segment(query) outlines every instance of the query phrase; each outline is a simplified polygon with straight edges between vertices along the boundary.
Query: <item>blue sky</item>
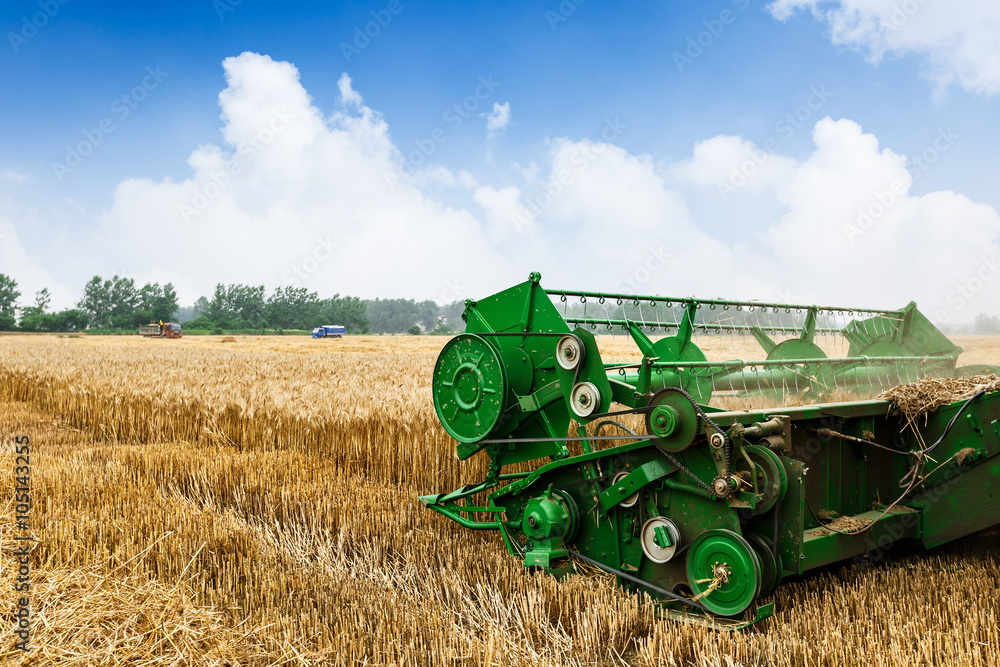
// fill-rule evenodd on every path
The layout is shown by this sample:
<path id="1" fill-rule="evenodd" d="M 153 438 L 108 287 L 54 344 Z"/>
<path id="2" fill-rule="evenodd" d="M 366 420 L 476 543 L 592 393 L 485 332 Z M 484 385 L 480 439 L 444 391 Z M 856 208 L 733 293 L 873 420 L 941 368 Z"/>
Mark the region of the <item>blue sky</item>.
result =
<path id="1" fill-rule="evenodd" d="M 883 297 L 893 306 L 915 298 L 957 321 L 994 308 L 993 287 L 974 288 L 986 276 L 997 235 L 998 108 L 1000 10 L 976 1 L 906 0 L 654 2 L 422 3 L 416 1 L 278 4 L 251 0 L 205 0 L 169 3 L 6 2 L 0 9 L 2 80 L 6 103 L 0 107 L 0 270 L 18 278 L 26 294 L 48 285 L 61 307 L 75 301 L 89 276 L 119 274 L 177 284 L 183 301 L 192 301 L 221 281 L 304 285 L 317 292 L 447 299 L 480 296 L 521 280 L 532 267 L 568 286 L 615 290 L 642 266 L 649 248 L 665 244 L 673 259 L 640 285 L 645 291 L 773 298 L 777 295 L 873 305 L 872 280 L 914 274 Z M 212 172 L 189 164 L 194 155 L 238 154 L 235 127 L 264 127 L 284 95 L 300 106 L 313 128 L 294 140 L 285 131 L 252 161 L 194 222 L 183 214 L 185 192 L 200 193 Z M 851 233 L 860 215 L 908 169 L 911 177 L 873 228 Z M 570 166 L 570 181 L 548 206 L 532 207 L 558 184 L 559 165 Z M 745 188 L 731 177 L 752 155 L 764 156 Z M 953 267 L 932 280 L 917 266 L 935 255 Z M 385 168 L 368 160 L 382 160 L 407 173 L 397 187 L 386 187 Z M 808 205 L 852 199 L 836 217 Z M 61 168 L 82 141 L 89 153 L 70 169 Z M 950 226 L 962 242 L 941 241 L 933 230 Z M 830 118 L 825 148 L 816 143 L 817 124 Z M 293 269 L 311 257 L 319 264 L 312 272 Z M 231 108 L 220 110 L 220 93 L 228 90 Z M 874 180 L 844 186 L 860 173 Z M 911 158 L 903 171 L 892 156 Z M 849 277 L 833 269 L 853 265 Z"/>

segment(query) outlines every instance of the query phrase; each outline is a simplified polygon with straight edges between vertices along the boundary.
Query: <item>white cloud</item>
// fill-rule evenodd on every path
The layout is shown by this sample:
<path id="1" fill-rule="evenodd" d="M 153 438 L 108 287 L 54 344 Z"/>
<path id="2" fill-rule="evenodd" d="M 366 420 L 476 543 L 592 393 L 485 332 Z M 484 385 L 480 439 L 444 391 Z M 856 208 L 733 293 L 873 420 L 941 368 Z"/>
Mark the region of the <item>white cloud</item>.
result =
<path id="1" fill-rule="evenodd" d="M 864 53 L 872 62 L 877 63 L 886 55 L 902 56 L 915 54 L 923 57 L 926 64 L 925 76 L 937 85 L 939 92 L 956 81 L 964 90 L 989 96 L 1000 91 L 1000 4 L 993 0 L 951 0 L 947 2 L 928 0 L 776 0 L 767 7 L 774 17 L 784 22 L 800 9 L 809 9 L 814 17 L 827 23 L 830 29 L 832 42 Z"/>
<path id="2" fill-rule="evenodd" d="M 134 267 L 136 280 L 174 280 L 184 300 L 211 293 L 214 283 L 296 284 L 327 294 L 422 296 L 439 294 L 444 281 L 460 274 L 476 294 L 505 286 L 509 264 L 500 251 L 488 244 L 482 223 L 467 211 L 446 207 L 426 197 L 412 182 L 401 181 L 389 187 L 385 176 L 397 173 L 402 158 L 390 139 L 384 118 L 366 106 L 345 75 L 339 83 L 344 110 L 326 116 L 310 102 L 293 65 L 251 52 L 223 62 L 228 86 L 219 96 L 225 143 L 199 147 L 190 154 L 191 177 L 180 182 L 133 179 L 119 184 L 99 242 L 107 262 L 123 262 Z M 453 179 L 446 170 L 427 177 Z"/>
<path id="3" fill-rule="evenodd" d="M 773 249 L 773 259 L 767 263 L 769 271 L 785 290 L 807 291 L 811 300 L 848 305 L 847 299 L 896 308 L 916 299 L 926 314 L 953 321 L 970 321 L 979 310 L 993 312 L 1000 293 L 1000 283 L 980 285 L 971 298 L 958 297 L 961 287 L 976 276 L 982 262 L 996 262 L 1000 253 L 1000 217 L 995 209 L 950 191 L 939 191 L 920 196 L 909 194 L 912 179 L 903 156 L 879 147 L 877 139 L 852 121 L 824 119 L 816 124 L 813 134 L 815 149 L 810 158 L 798 164 L 775 189 L 775 197 L 787 207 L 787 213 L 762 235 L 763 247 Z"/>
<path id="4" fill-rule="evenodd" d="M 15 185 L 21 185 L 29 180 L 25 174 L 9 169 L 0 170 L 0 182 L 7 182 L 12 183 Z"/>
<path id="5" fill-rule="evenodd" d="M 24 248 L 19 238 L 17 226 L 10 220 L 0 215 L 0 272 L 16 280 L 21 296 L 18 302 L 21 306 L 34 303 L 34 293 L 48 286 L 53 299 L 52 304 L 55 308 L 70 307 L 79 297 L 55 280 L 51 274 L 43 267 L 43 259 L 33 255 Z"/>
<path id="6" fill-rule="evenodd" d="M 688 159 L 666 167 L 607 141 L 551 139 L 546 159 L 510 170 L 511 183 L 487 182 L 467 171 L 439 166 L 387 185 L 386 174 L 397 174 L 404 158 L 391 140 L 385 118 L 366 105 L 347 77 L 340 78 L 341 105 L 328 115 L 313 106 L 292 65 L 249 52 L 223 62 L 228 85 L 220 95 L 223 142 L 194 148 L 189 155 L 190 176 L 180 181 L 131 179 L 118 184 L 112 206 L 84 246 L 40 259 L 24 251 L 10 222 L 0 221 L 0 271 L 13 273 L 31 291 L 55 284 L 41 266 L 57 266 L 74 257 L 93 258 L 85 271 L 109 276 L 113 267 L 141 282 L 174 282 L 184 303 L 212 293 L 215 283 L 299 284 L 322 294 L 460 299 L 479 298 L 523 280 L 532 269 L 543 272 L 545 286 L 628 292 L 772 299 L 791 294 L 805 301 L 895 308 L 917 299 L 925 313 L 970 322 L 977 312 L 997 313 L 1000 271 L 1000 217 L 994 209 L 949 190 L 913 196 L 906 157 L 882 146 L 853 121 L 823 119 L 813 127 L 814 150 L 802 161 L 772 151 L 745 187 L 767 206 L 732 208 L 718 214 L 704 211 L 705 192 L 762 150 L 742 137 L 716 136 L 695 144 Z M 443 186 L 454 188 L 448 196 L 470 197 L 469 208 L 442 205 L 428 194 Z M 736 248 L 724 223 L 735 209 L 746 232 Z M 687 204 L 698 199 L 697 216 Z"/>
<path id="7" fill-rule="evenodd" d="M 338 82 L 338 87 L 342 101 L 345 105 L 350 104 L 359 107 L 362 105 L 362 96 L 354 90 L 352 86 L 352 81 L 349 75 L 343 72 Z"/>
<path id="8" fill-rule="evenodd" d="M 492 111 L 488 114 L 481 114 L 487 118 L 486 126 L 487 132 L 487 137 L 490 138 L 502 134 L 511 121 L 510 103 L 508 101 L 502 104 L 494 102 Z"/>
<path id="9" fill-rule="evenodd" d="M 691 158 L 668 168 L 669 173 L 680 182 L 715 188 L 725 199 L 732 191 L 744 188 L 756 192 L 773 186 L 786 178 L 790 169 L 795 165 L 794 160 L 774 153 L 769 153 L 747 140 L 734 136 L 720 135 L 695 144 Z"/>

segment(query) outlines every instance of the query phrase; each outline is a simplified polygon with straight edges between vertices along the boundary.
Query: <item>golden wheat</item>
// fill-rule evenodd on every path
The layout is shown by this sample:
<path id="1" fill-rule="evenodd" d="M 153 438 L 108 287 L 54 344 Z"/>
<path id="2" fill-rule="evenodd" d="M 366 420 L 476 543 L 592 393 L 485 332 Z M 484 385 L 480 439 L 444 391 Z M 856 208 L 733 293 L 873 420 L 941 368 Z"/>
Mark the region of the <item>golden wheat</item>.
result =
<path id="1" fill-rule="evenodd" d="M 0 662 L 25 665 L 156 665 L 355 665 L 797 665 L 992 664 L 1000 653 L 1000 533 L 990 531 L 930 553 L 867 566 L 847 565 L 783 584 L 776 594 L 777 616 L 745 633 L 725 634 L 660 620 L 645 600 L 617 589 L 609 576 L 579 576 L 562 582 L 528 573 L 493 534 L 468 531 L 420 507 L 415 496 L 475 480 L 486 470 L 480 458 L 460 463 L 433 413 L 429 382 L 441 338 L 375 337 L 322 341 L 294 338 L 241 338 L 222 346 L 216 338 L 160 340 L 4 336 L 0 338 L 0 455 L 3 470 L 13 470 L 12 437 L 31 435 L 35 533 L 33 654 L 13 651 L 12 522 L 0 522 L 4 570 L 0 614 Z M 1000 358 L 973 343 L 961 342 L 985 361 Z M 13 479 L 0 481 L 6 499 Z"/>

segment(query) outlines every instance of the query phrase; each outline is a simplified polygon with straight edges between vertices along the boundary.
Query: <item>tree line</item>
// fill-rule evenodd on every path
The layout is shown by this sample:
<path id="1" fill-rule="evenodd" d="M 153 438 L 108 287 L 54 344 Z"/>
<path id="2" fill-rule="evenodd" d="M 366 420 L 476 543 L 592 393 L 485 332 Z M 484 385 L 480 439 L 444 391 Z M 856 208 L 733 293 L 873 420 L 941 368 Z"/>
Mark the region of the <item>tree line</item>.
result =
<path id="1" fill-rule="evenodd" d="M 381 299 L 367 300 L 336 294 L 326 299 L 302 287 L 281 286 L 268 295 L 263 285 L 218 284 L 211 298 L 199 297 L 192 306 L 180 307 L 173 283 L 148 283 L 140 287 L 131 279 L 116 275 L 108 280 L 96 275 L 84 286 L 83 295 L 74 307 L 57 312 L 49 312 L 51 297 L 46 287 L 36 293 L 33 306 L 17 306 L 20 296 L 17 280 L 0 273 L 0 331 L 128 331 L 150 322 L 180 322 L 188 332 L 309 330 L 324 324 L 345 325 L 349 333 L 424 333 L 447 334 L 463 328 L 460 316 L 464 306 L 461 302 L 440 306 L 431 300 Z"/>

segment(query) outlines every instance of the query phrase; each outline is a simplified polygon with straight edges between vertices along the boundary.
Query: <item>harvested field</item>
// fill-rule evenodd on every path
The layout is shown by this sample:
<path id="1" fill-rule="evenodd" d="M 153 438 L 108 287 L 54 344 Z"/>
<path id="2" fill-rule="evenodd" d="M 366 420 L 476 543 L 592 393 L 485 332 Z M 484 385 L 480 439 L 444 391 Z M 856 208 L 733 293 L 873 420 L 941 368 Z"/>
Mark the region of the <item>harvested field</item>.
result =
<path id="1" fill-rule="evenodd" d="M 291 337 L 150 339 L 115 337 L 0 336 L 0 487 L 6 500 L 12 497 L 15 435 L 31 436 L 35 535 L 32 654 L 14 650 L 13 521 L 0 522 L 3 575 L 0 614 L 0 663 L 16 665 L 705 665 L 924 665 L 997 664 L 1000 656 L 1000 530 L 992 529 L 925 554 L 831 567 L 818 574 L 784 583 L 774 596 L 777 616 L 745 632 L 733 635 L 659 620 L 644 600 L 616 589 L 610 576 L 576 577 L 564 582 L 529 573 L 505 552 L 500 537 L 466 530 L 420 507 L 417 495 L 450 489 L 483 476 L 484 460 L 456 461 L 453 442 L 436 421 L 430 394 L 431 368 L 445 338 L 376 336 L 326 340 Z M 956 338 L 966 349 L 962 364 L 1000 362 L 1000 338 Z"/>

